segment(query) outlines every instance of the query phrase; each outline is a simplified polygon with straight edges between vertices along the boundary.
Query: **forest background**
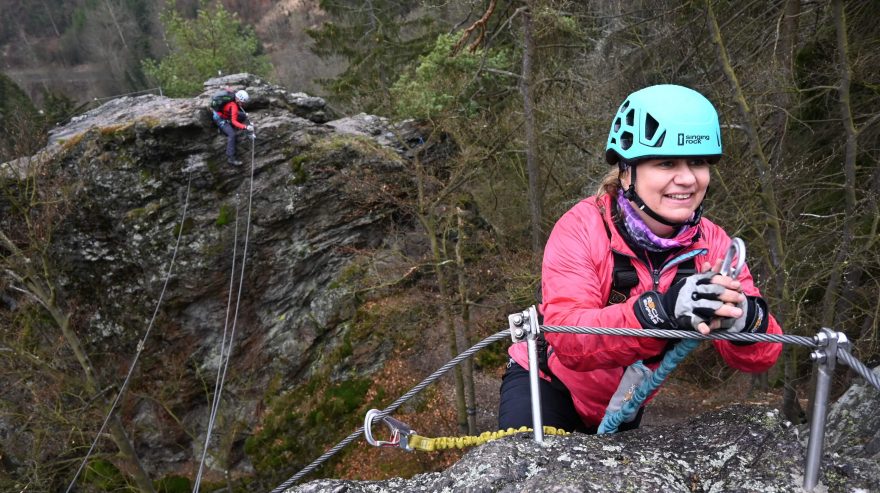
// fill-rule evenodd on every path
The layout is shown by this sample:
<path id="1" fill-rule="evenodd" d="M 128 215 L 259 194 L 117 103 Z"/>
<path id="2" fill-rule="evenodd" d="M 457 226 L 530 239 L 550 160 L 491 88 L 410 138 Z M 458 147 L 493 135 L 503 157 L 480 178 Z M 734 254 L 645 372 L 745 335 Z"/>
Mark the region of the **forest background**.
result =
<path id="1" fill-rule="evenodd" d="M 610 118 L 628 92 L 655 83 L 676 83 L 696 88 L 714 102 L 721 115 L 725 158 L 714 170 L 706 215 L 747 242 L 751 271 L 786 333 L 812 336 L 822 325 L 844 331 L 853 342 L 855 356 L 872 366 L 880 362 L 880 246 L 877 241 L 880 222 L 880 33 L 876 26 L 880 3 L 867 0 L 686 1 L 457 0 L 288 1 L 4 0 L 0 40 L 2 53 L 0 161 L 31 154 L 44 145 L 47 130 L 110 98 L 150 92 L 179 97 L 198 95 L 205 78 L 248 70 L 287 88 L 323 96 L 338 115 L 366 112 L 398 119 L 416 118 L 432 128 L 431 139 L 451 139 L 457 149 L 443 174 L 423 173 L 410 208 L 432 242 L 433 303 L 456 317 L 453 352 L 495 328 L 503 315 L 488 322 L 471 319 L 470 309 L 503 299 L 498 315 L 534 302 L 542 245 L 555 220 L 579 199 L 592 193 L 607 169 L 602 156 Z M 803 419 L 802 398 L 808 393 L 810 368 L 806 353 L 789 346 L 774 370 L 753 380 L 753 387 L 773 392 L 790 420 Z M 704 350 L 681 373 L 692 382 L 719 384 L 732 375 Z M 477 212 L 491 234 L 457 239 L 462 214 Z M 852 377 L 839 371 L 840 389 Z M 504 263 L 488 261 L 487 255 L 503 257 Z M 467 399 L 459 401 L 459 423 Z"/>

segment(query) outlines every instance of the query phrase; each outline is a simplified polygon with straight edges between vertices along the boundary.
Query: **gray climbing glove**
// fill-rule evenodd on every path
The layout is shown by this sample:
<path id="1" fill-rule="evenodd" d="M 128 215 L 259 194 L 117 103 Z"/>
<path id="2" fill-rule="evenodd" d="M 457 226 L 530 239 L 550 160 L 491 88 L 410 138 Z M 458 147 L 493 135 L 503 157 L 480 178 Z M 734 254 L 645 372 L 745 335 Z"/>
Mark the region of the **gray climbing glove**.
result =
<path id="1" fill-rule="evenodd" d="M 709 271 L 687 277 L 672 285 L 666 293 L 660 293 L 656 291 L 648 291 L 639 296 L 634 307 L 635 315 L 644 329 L 664 329 L 695 330 L 701 322 L 709 322 L 716 312 L 724 303 L 717 298 L 725 291 L 724 286 L 711 283 L 711 279 L 718 273 Z"/>
<path id="2" fill-rule="evenodd" d="M 746 300 L 736 305 L 741 309 L 743 314 L 739 318 L 735 318 L 726 317 L 722 318 L 720 328 L 728 332 L 737 333 L 745 332 L 750 333 L 766 333 L 768 325 L 768 311 L 766 302 L 760 297 L 754 296 L 746 296 Z M 743 341 L 730 341 L 736 345 L 746 345 L 753 344 L 753 342 Z"/>

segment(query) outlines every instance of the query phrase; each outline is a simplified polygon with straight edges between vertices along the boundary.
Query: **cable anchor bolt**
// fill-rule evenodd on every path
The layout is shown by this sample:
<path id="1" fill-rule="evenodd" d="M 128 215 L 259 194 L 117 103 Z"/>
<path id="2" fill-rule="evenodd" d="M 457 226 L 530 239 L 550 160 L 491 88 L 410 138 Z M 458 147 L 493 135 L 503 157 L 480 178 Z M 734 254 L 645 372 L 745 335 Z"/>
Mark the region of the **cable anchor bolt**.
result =
<path id="1" fill-rule="evenodd" d="M 533 306 L 521 312 L 513 313 L 508 316 L 511 338 L 514 343 L 523 341 L 531 335 L 536 336 L 539 330 L 537 322 L 538 318 L 536 308 Z"/>

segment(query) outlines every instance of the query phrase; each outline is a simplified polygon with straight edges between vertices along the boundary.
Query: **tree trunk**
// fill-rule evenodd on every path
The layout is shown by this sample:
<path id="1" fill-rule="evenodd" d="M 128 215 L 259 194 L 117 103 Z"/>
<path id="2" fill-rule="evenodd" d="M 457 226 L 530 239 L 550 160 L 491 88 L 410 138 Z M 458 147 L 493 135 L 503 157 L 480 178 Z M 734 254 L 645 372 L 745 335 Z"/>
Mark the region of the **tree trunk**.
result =
<path id="1" fill-rule="evenodd" d="M 748 137 L 752 160 L 758 172 L 761 192 L 759 196 L 762 204 L 770 258 L 768 264 L 771 270 L 772 288 L 775 299 L 781 304 L 773 313 L 779 324 L 783 327 L 787 314 L 786 302 L 789 298 L 784 266 L 785 262 L 784 244 L 782 239 L 781 222 L 774 186 L 770 163 L 764 151 L 758 130 L 758 124 L 746 100 L 741 86 L 729 58 L 711 0 L 706 0 L 707 19 L 711 40 L 716 47 L 720 66 L 734 93 L 734 99 L 742 119 L 742 125 Z M 785 366 L 788 371 L 793 371 L 794 367 Z M 793 385 L 789 380 L 786 385 Z"/>
<path id="2" fill-rule="evenodd" d="M 455 248 L 458 282 L 458 296 L 461 307 L 461 328 L 458 334 L 460 348 L 465 349 L 471 347 L 470 334 L 471 327 L 470 320 L 470 302 L 466 276 L 464 259 L 462 253 L 462 246 L 466 238 L 464 221 L 462 215 L 463 211 L 456 207 L 456 214 L 458 237 Z M 468 358 L 462 363 L 465 395 L 467 407 L 467 413 L 468 435 L 475 435 L 477 431 L 476 416 L 475 386 L 473 372 L 473 358 Z"/>
<path id="3" fill-rule="evenodd" d="M 781 25 L 781 39 L 775 57 L 779 79 L 778 84 L 782 90 L 778 90 L 775 103 L 778 109 L 772 116 L 770 125 L 777 136 L 771 155 L 772 170 L 778 170 L 788 155 L 787 141 L 790 109 L 797 105 L 798 99 L 793 73 L 794 52 L 797 45 L 798 22 L 801 8 L 800 0 L 786 0 Z M 783 412 L 790 421 L 799 423 L 805 414 L 800 404 L 794 383 L 798 378 L 797 360 L 799 352 L 797 346 L 787 345 L 783 349 Z M 789 313 L 789 299 L 777 299 L 778 306 L 777 321 L 783 325 L 783 317 Z"/>
<path id="4" fill-rule="evenodd" d="M 836 32 L 836 44 L 840 78 L 838 88 L 840 115 L 846 138 L 843 168 L 845 180 L 844 187 L 845 206 L 843 228 L 838 249 L 832 265 L 831 275 L 824 293 L 822 308 L 822 325 L 831 328 L 835 319 L 835 312 L 843 278 L 849 269 L 845 267 L 850 259 L 853 241 L 853 230 L 856 217 L 855 174 L 855 164 L 857 148 L 857 132 L 854 125 L 850 102 L 850 67 L 848 61 L 848 46 L 846 28 L 846 18 L 842 0 L 832 0 L 832 9 Z"/>
<path id="5" fill-rule="evenodd" d="M 426 228 L 429 238 L 434 264 L 434 268 L 442 302 L 450 306 L 453 299 L 450 295 L 445 274 L 443 268 L 445 261 L 439 246 L 434 225 L 430 225 Z M 464 383 L 461 365 L 455 365 L 454 372 L 455 394 L 458 426 L 461 433 L 466 433 L 468 429 L 467 406 L 464 391 Z M 441 313 L 440 316 L 446 329 L 451 359 L 460 353 L 454 318 L 447 313 Z M 425 217 L 423 223 L 434 220 Z"/>
<path id="6" fill-rule="evenodd" d="M 416 168 L 417 196 L 417 209 L 416 216 L 423 228 L 429 241 L 432 254 L 434 269 L 442 302 L 451 305 L 452 299 L 449 294 L 446 278 L 443 268 L 445 260 L 438 243 L 437 235 L 436 218 L 426 200 L 424 188 L 425 174 L 420 157 L 417 153 L 413 161 Z M 457 420 L 459 428 L 462 432 L 467 432 L 468 425 L 467 414 L 467 407 L 465 399 L 463 378 L 460 364 L 453 368 Z M 441 314 L 448 339 L 450 358 L 459 355 L 459 349 L 456 334 L 454 319 L 446 314 Z"/>
<path id="7" fill-rule="evenodd" d="M 524 19 L 522 76 L 520 80 L 520 89 L 523 99 L 524 126 L 526 139 L 526 160 L 528 179 L 528 192 L 532 251 L 538 255 L 542 252 L 544 241 L 542 229 L 542 205 L 541 200 L 536 125 L 532 91 L 534 46 L 532 35 L 532 26 L 531 15 L 532 3 L 531 0 L 523 14 Z"/>
<path id="8" fill-rule="evenodd" d="M 108 0 L 104 0 L 104 2 L 110 17 L 116 29 L 119 36 L 121 43 L 127 52 L 128 48 L 123 30 L 117 20 L 113 9 Z"/>

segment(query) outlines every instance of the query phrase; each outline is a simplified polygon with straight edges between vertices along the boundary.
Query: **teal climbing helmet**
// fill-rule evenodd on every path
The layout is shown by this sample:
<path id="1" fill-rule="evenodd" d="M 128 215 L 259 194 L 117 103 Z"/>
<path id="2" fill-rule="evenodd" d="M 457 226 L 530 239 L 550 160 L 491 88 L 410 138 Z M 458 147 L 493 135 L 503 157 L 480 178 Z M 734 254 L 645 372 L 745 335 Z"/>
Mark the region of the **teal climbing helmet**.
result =
<path id="1" fill-rule="evenodd" d="M 710 101 L 701 94 L 686 87 L 675 85 L 656 85 L 644 88 L 629 95 L 620 107 L 612 122 L 606 147 L 606 159 L 609 164 L 652 158 L 697 156 L 705 158 L 713 164 L 721 158 L 722 150 L 718 114 Z"/>

